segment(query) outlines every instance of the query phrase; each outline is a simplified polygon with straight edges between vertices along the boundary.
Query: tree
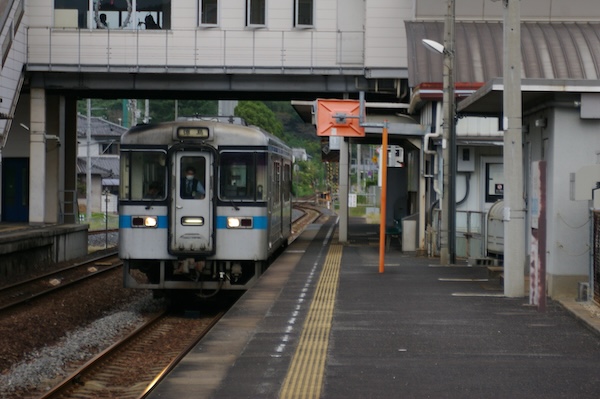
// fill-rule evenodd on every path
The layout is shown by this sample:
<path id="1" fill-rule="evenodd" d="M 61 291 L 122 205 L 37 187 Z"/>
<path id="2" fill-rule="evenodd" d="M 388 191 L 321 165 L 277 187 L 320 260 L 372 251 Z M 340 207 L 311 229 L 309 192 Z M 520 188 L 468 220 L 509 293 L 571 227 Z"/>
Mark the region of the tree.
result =
<path id="1" fill-rule="evenodd" d="M 237 106 L 234 112 L 235 116 L 238 116 L 244 118 L 248 124 L 257 126 L 280 138 L 284 139 L 283 129 L 283 125 L 276 117 L 275 113 L 268 108 L 264 103 L 256 101 L 240 101 Z"/>

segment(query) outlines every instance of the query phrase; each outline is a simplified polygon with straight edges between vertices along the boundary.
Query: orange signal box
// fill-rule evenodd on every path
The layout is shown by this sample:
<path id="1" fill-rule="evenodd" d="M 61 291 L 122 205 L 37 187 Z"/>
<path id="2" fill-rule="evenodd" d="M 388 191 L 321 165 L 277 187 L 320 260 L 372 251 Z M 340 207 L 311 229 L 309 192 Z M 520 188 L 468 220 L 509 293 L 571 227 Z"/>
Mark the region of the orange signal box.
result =
<path id="1" fill-rule="evenodd" d="M 365 128 L 360 126 L 359 118 L 360 112 L 360 102 L 357 100 L 321 99 L 317 99 L 317 136 L 324 136 L 359 137 L 365 137 Z"/>

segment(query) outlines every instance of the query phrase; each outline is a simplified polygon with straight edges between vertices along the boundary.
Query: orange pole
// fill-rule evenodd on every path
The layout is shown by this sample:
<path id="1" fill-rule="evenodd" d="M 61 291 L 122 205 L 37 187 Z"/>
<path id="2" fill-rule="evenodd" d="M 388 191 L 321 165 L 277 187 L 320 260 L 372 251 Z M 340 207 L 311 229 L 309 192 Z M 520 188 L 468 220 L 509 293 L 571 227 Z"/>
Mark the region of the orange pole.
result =
<path id="1" fill-rule="evenodd" d="M 380 214 L 380 232 L 379 255 L 379 273 L 384 273 L 385 248 L 386 217 L 387 187 L 387 175 L 388 145 L 388 136 L 387 121 L 384 121 L 384 125 L 382 133 L 382 146 L 380 155 L 381 159 L 382 186 L 381 191 Z"/>

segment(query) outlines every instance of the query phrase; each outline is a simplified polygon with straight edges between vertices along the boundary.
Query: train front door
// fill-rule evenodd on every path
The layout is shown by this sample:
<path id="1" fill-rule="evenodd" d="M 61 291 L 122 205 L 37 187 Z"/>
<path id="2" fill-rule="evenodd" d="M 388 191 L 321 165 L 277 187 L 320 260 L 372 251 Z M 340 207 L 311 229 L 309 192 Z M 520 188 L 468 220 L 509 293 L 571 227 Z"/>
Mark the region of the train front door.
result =
<path id="1" fill-rule="evenodd" d="M 182 152 L 176 153 L 173 159 L 171 193 L 172 191 L 170 231 L 170 252 L 176 254 L 185 254 L 190 256 L 199 255 L 207 255 L 214 252 L 213 217 L 213 154 L 209 152 Z"/>

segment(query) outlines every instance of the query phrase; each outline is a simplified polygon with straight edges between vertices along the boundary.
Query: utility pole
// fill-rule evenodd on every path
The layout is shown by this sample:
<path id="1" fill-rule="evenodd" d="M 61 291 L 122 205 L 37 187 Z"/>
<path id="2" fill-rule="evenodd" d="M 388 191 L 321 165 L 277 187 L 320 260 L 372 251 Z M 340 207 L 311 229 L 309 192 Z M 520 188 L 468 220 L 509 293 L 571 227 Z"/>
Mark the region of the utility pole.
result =
<path id="1" fill-rule="evenodd" d="M 444 26 L 443 75 L 443 140 L 442 145 L 443 175 L 442 219 L 440 229 L 441 234 L 440 253 L 440 265 L 446 265 L 456 263 L 454 246 L 455 235 L 454 217 L 455 211 L 454 176 L 453 171 L 456 161 L 453 157 L 456 143 L 454 126 L 455 122 L 454 68 L 455 14 L 455 0 L 447 0 L 447 12 Z"/>
<path id="2" fill-rule="evenodd" d="M 524 297 L 525 243 L 525 208 L 523 194 L 522 118 L 521 75 L 521 44 L 520 21 L 520 0 L 504 0 L 504 45 L 503 82 L 504 86 L 503 99 L 503 106 L 504 118 L 503 122 L 504 134 L 503 162 L 504 166 L 504 293 L 506 297 Z"/>
<path id="3" fill-rule="evenodd" d="M 91 223 L 92 211 L 91 213 L 92 196 L 91 161 L 91 100 L 89 97 L 87 100 L 87 112 L 86 147 L 87 151 L 86 152 L 86 222 Z"/>

